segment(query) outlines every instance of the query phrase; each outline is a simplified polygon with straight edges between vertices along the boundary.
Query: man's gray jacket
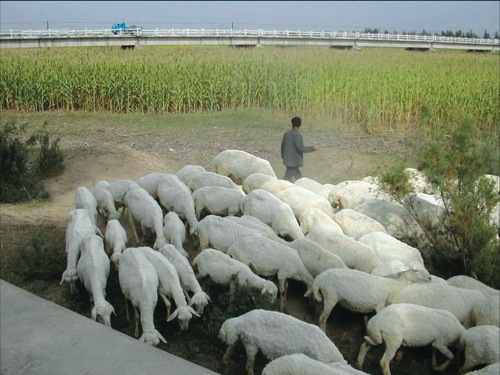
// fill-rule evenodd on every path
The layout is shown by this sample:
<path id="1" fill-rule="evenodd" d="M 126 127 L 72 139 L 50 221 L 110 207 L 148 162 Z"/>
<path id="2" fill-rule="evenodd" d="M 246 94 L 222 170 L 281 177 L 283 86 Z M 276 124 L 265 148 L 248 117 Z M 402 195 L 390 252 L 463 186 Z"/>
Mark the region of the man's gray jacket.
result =
<path id="1" fill-rule="evenodd" d="M 314 147 L 310 146 L 304 146 L 302 136 L 300 132 L 293 128 L 284 133 L 281 145 L 281 156 L 283 160 L 283 164 L 288 167 L 303 167 L 303 153 L 312 152 Z"/>

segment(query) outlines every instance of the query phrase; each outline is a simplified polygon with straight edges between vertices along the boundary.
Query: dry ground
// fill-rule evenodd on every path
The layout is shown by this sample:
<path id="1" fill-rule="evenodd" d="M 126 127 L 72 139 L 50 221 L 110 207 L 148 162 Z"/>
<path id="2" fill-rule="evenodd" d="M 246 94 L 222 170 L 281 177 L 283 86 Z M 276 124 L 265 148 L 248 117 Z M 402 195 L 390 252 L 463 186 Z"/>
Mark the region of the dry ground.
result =
<path id="1" fill-rule="evenodd" d="M 31 225 L 40 224 L 52 224 L 65 229 L 68 214 L 74 207 L 74 192 L 77 187 L 86 186 L 91 190 L 99 180 L 135 179 L 151 172 L 174 173 L 184 165 L 192 164 L 201 165 L 210 171 L 212 158 L 224 149 L 242 149 L 269 160 L 280 178 L 284 172 L 279 155 L 279 147 L 282 131 L 270 130 L 248 135 L 248 129 L 239 128 L 225 129 L 211 126 L 187 131 L 164 129 L 154 131 L 128 132 L 115 128 L 83 129 L 78 136 L 65 136 L 64 131 L 60 129 L 61 146 L 66 152 L 64 174 L 47 181 L 46 186 L 51 198 L 49 202 L 1 206 L 0 229 L 6 233 L 17 227 L 24 227 L 28 233 Z M 351 179 L 359 179 L 368 175 L 377 167 L 394 159 L 404 157 L 406 152 L 401 137 L 375 136 L 348 130 L 312 131 L 305 130 L 304 137 L 306 144 L 316 144 L 322 149 L 305 157 L 305 166 L 302 170 L 304 175 L 323 183 L 336 183 Z M 243 350 L 238 351 L 235 360 L 227 369 L 221 365 L 222 351 L 216 348 L 210 353 L 205 353 L 207 345 L 198 345 L 189 335 L 176 331 L 162 332 L 170 343 L 159 347 L 221 373 L 238 375 L 243 373 L 245 357 Z M 354 363 L 363 335 L 362 317 L 336 307 L 330 320 L 329 335 L 350 363 Z M 393 373 L 404 374 L 430 374 L 430 348 L 407 350 L 401 362 L 393 363 Z M 317 313 L 302 296 L 304 290 L 301 285 L 292 283 L 290 300 L 286 308 L 290 314 L 310 322 L 316 322 Z M 378 364 L 383 348 L 375 348 L 367 357 L 365 370 L 372 374 L 381 374 Z M 61 294 L 68 286 L 55 284 L 51 287 Z M 188 245 L 191 260 L 196 254 L 196 249 Z M 260 368 L 265 363 L 261 359 Z"/>

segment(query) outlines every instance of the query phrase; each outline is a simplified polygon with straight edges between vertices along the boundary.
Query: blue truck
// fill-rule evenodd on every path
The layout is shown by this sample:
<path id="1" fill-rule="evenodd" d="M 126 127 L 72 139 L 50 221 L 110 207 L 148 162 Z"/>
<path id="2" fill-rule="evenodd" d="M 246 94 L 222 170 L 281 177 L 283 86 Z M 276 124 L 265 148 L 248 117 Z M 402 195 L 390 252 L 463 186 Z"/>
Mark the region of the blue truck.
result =
<path id="1" fill-rule="evenodd" d="M 128 26 L 123 22 L 119 23 L 117 23 L 113 25 L 111 29 L 113 33 L 113 34 L 118 35 L 118 34 L 123 35 L 138 35 L 142 29 L 142 27 L 134 25 Z"/>

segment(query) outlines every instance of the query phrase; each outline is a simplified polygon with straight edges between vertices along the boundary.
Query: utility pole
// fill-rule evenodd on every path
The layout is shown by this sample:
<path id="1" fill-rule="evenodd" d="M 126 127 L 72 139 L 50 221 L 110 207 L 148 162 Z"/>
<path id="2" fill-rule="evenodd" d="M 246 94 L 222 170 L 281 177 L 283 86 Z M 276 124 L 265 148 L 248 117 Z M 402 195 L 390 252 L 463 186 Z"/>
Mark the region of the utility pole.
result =
<path id="1" fill-rule="evenodd" d="M 45 21 L 47 22 L 47 30 L 49 30 L 49 21 Z"/>

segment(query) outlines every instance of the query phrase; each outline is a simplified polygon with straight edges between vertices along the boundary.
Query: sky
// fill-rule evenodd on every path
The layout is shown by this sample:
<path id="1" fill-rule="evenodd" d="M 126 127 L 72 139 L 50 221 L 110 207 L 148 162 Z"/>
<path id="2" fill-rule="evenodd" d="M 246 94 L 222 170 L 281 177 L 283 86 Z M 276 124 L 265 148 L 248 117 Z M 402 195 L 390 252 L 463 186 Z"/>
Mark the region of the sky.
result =
<path id="1" fill-rule="evenodd" d="M 425 30 L 432 33 L 447 30 L 467 32 L 471 30 L 481 37 L 486 29 L 491 35 L 500 30 L 500 1 L 286 1 L 9 1 L 1 0 L 0 5 L 0 30 L 51 29 L 95 29 L 110 28 L 114 23 L 124 22 L 128 25 L 141 26 L 145 29 L 165 28 L 248 29 L 334 31 L 362 31 L 366 28 L 392 32 L 412 31 L 421 32 Z"/>

